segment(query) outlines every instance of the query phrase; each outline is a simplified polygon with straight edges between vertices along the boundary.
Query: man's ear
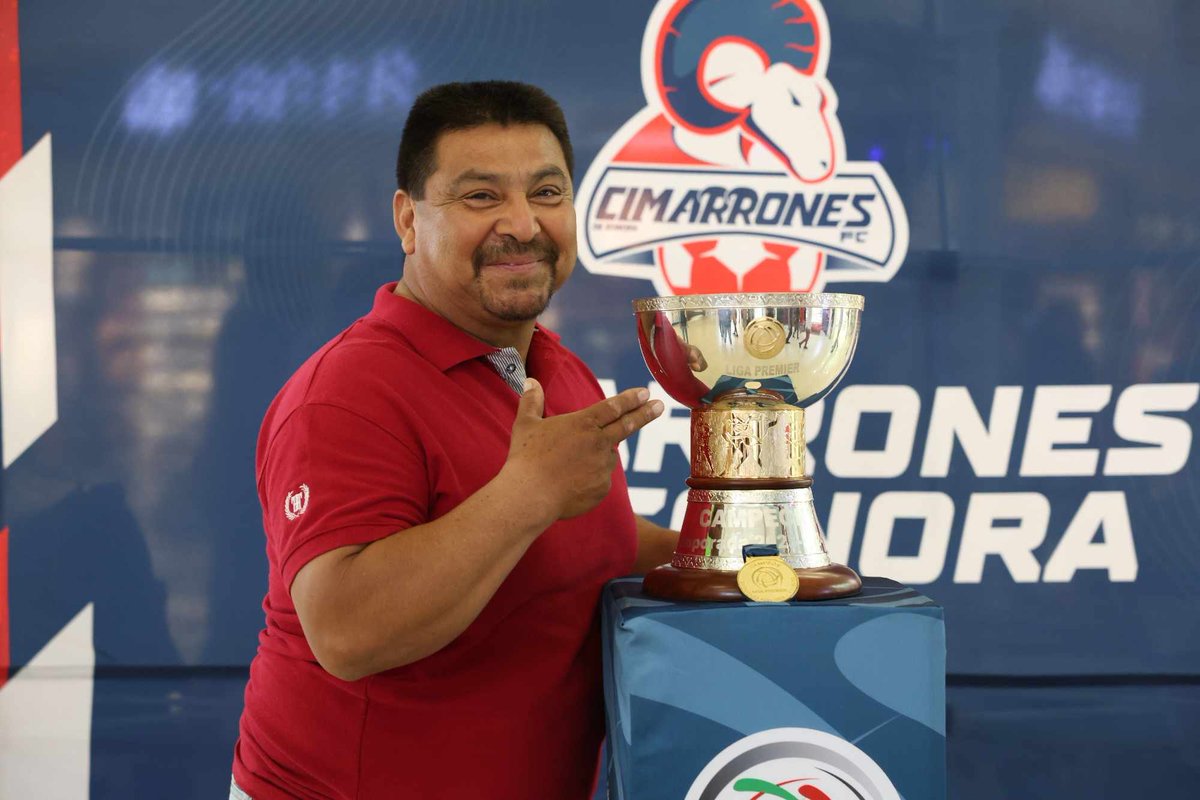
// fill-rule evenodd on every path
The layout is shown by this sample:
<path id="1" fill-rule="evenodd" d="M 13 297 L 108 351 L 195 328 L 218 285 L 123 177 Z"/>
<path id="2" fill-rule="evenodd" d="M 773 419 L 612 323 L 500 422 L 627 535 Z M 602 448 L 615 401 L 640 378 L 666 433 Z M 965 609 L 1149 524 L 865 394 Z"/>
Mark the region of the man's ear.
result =
<path id="1" fill-rule="evenodd" d="M 393 221 L 396 232 L 401 241 L 403 249 L 406 255 L 412 255 L 415 251 L 415 241 L 416 237 L 415 224 L 415 201 L 408 193 L 399 189 L 393 196 Z"/>

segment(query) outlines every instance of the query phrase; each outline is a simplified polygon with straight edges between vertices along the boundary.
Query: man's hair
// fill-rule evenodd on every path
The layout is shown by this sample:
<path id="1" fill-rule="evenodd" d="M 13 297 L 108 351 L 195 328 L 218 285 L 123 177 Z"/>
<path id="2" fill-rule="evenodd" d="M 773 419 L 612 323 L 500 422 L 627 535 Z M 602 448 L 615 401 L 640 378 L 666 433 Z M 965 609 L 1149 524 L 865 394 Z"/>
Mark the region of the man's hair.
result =
<path id="1" fill-rule="evenodd" d="M 443 133 L 491 124 L 504 125 L 539 124 L 548 128 L 560 144 L 569 173 L 573 174 L 573 153 L 564 115 L 558 104 L 542 90 L 532 85 L 511 81 L 484 81 L 465 83 L 448 83 L 432 87 L 417 97 L 406 120 L 398 152 L 396 174 L 398 188 L 409 193 L 415 199 L 423 199 L 426 181 L 436 168 L 434 158 L 437 141 Z"/>

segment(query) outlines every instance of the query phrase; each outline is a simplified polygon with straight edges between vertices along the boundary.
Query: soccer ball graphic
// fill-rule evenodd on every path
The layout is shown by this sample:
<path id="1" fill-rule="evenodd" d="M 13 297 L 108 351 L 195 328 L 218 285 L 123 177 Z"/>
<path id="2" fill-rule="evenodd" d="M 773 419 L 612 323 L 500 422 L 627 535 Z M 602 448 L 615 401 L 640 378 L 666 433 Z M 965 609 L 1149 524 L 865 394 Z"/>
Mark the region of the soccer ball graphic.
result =
<path id="1" fill-rule="evenodd" d="M 763 293 L 788 291 L 817 292 L 824 287 L 824 252 L 810 246 L 767 240 L 752 236 L 727 236 L 720 238 L 667 243 L 655 249 L 655 260 L 671 294 L 709 294 L 735 292 Z"/>

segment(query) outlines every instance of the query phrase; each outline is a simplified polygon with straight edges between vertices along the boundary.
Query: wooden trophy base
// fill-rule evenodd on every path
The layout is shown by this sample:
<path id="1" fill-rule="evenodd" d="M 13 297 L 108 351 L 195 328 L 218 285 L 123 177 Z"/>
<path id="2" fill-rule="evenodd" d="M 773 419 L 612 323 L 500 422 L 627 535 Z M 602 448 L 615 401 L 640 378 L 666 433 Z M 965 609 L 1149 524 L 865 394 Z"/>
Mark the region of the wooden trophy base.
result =
<path id="1" fill-rule="evenodd" d="M 737 586 L 737 571 L 680 568 L 665 564 L 652 570 L 644 579 L 643 587 L 645 594 L 662 599 L 689 602 L 696 601 L 741 602 L 749 600 Z M 794 569 L 799 581 L 799 590 L 793 599 L 806 601 L 832 599 L 853 595 L 861 591 L 862 581 L 855 571 L 843 565 L 832 564 L 826 567 Z"/>

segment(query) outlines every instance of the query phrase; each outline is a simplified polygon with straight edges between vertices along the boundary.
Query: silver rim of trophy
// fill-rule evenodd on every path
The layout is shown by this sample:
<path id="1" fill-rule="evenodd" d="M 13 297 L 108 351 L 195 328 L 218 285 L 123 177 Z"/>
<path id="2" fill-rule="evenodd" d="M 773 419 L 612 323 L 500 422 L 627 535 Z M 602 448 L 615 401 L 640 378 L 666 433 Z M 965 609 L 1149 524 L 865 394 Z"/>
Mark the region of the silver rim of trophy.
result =
<path id="1" fill-rule="evenodd" d="M 701 294 L 643 298 L 632 301 L 635 313 L 649 311 L 672 311 L 696 309 L 720 309 L 778 307 L 795 308 L 838 308 L 862 310 L 864 306 L 864 296 L 845 293 L 812 293 L 788 292 L 786 293 L 738 294 Z"/>

